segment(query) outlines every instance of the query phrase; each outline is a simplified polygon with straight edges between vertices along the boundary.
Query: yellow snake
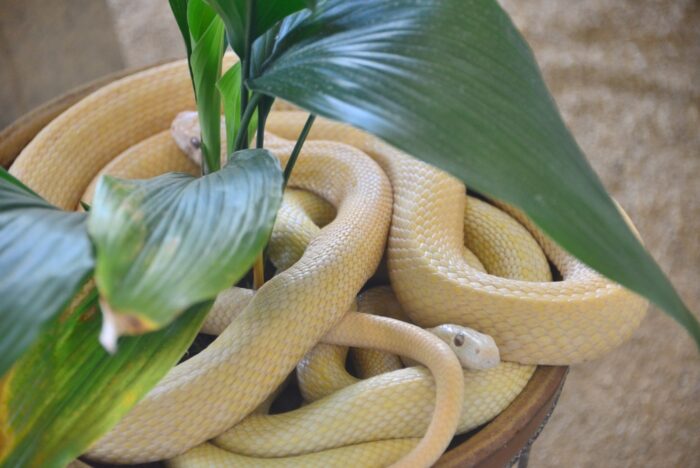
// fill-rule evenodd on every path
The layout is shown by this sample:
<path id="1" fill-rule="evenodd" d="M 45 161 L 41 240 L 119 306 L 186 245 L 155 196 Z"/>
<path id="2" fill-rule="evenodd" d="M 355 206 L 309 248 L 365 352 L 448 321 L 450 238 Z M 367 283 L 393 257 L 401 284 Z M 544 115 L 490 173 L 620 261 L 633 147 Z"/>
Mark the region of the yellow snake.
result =
<path id="1" fill-rule="evenodd" d="M 378 266 L 388 238 L 388 266 L 392 286 L 402 307 L 412 321 L 425 327 L 458 322 L 494 336 L 504 360 L 532 364 L 568 364 L 600 356 L 631 334 L 644 316 L 645 301 L 596 274 L 556 247 L 515 210 L 507 208 L 537 240 L 563 277 L 563 282 L 525 281 L 486 274 L 464 247 L 465 210 L 469 210 L 464 186 L 459 181 L 361 132 L 336 123 L 317 120 L 309 139 L 305 148 L 293 174 L 293 187 L 313 192 L 337 208 L 336 218 L 315 236 L 301 258 L 254 294 L 234 289 L 220 295 L 210 322 L 231 320 L 216 314 L 230 302 L 243 307 L 217 340 L 203 352 L 173 369 L 117 426 L 90 450 L 90 456 L 104 461 L 133 462 L 171 458 L 232 429 L 270 395 L 308 351 L 325 336 L 335 343 L 357 344 L 350 336 L 342 336 L 344 321 L 333 329 L 353 304 L 357 293 Z M 125 168 L 125 174 L 155 174 L 168 170 L 193 171 L 197 169 L 180 151 L 166 131 L 177 114 L 194 106 L 186 63 L 176 62 L 130 76 L 105 87 L 66 111 L 36 136 L 11 167 L 11 172 L 55 205 L 74 210 L 93 178 L 113 160 Z M 297 463 L 320 463 L 324 455 L 383 464 L 394 462 L 429 465 L 445 447 L 445 438 L 416 440 L 429 424 L 425 422 L 420 433 L 391 435 L 395 440 L 374 441 L 297 456 Z M 496 386 L 480 389 L 511 401 L 528 380 L 532 367 L 505 363 L 494 369 Z M 296 139 L 305 119 L 303 112 L 279 112 L 267 119 L 270 132 L 289 140 Z M 380 379 L 399 372 L 432 390 L 432 381 L 422 368 L 409 368 L 367 379 L 335 393 L 348 392 L 359 385 L 392 388 Z M 247 455 L 230 454 L 206 443 L 175 460 L 174 464 L 239 456 L 242 466 Z M 449 358 L 431 360 L 437 382 L 450 373 Z M 271 150 L 285 162 L 291 143 L 273 139 Z M 459 405 L 451 423 L 447 417 L 443 423 L 453 432 L 460 416 Z M 390 348 L 377 337 L 367 336 L 377 347 Z M 473 380 L 478 381 L 492 371 L 483 371 Z M 452 385 L 461 400 L 460 383 Z M 479 258 L 488 272 L 490 261 Z M 388 328 L 403 326 L 387 320 Z M 414 355 L 420 362 L 426 355 Z"/>

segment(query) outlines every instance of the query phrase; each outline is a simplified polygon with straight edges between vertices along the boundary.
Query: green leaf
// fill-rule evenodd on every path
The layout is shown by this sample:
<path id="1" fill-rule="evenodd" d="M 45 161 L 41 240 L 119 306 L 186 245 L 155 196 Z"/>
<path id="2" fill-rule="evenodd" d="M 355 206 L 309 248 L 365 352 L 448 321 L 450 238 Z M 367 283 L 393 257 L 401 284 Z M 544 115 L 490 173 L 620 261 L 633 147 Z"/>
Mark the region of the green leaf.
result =
<path id="1" fill-rule="evenodd" d="M 192 42 L 187 18 L 188 6 L 188 0 L 169 0 L 170 7 L 184 41 L 186 50 L 186 56 L 188 60 L 188 68 L 193 86 L 193 90 L 196 96 L 196 89 L 194 89 L 194 75 L 192 69 L 191 59 L 192 51 Z"/>
<path id="2" fill-rule="evenodd" d="M 265 62 L 272 54 L 277 43 L 277 39 L 283 25 L 289 24 L 288 18 L 295 18 L 300 15 L 293 15 L 286 18 L 279 23 L 269 29 L 262 35 L 255 40 L 252 46 L 251 53 L 251 77 L 255 77 L 261 73 Z"/>
<path id="3" fill-rule="evenodd" d="M 545 85 L 528 45 L 495 0 L 372 0 L 358 1 L 326 0 L 281 37 L 261 76 L 248 82 L 250 89 L 278 96 L 319 115 L 345 122 L 375 134 L 391 144 L 457 176 L 475 190 L 521 207 L 543 230 L 568 251 L 604 275 L 653 301 L 686 327 L 700 346 L 700 326 L 651 256 L 632 233 L 563 122 Z"/>
<path id="4" fill-rule="evenodd" d="M 85 229 L 85 214 L 62 211 L 43 200 L 2 169 L 0 173 L 0 269 L 2 276 L 0 283 L 0 375 L 4 375 L 11 365 L 34 341 L 44 325 L 64 308 L 92 270 L 94 262 L 92 254 L 92 248 Z"/>
<path id="5" fill-rule="evenodd" d="M 184 174 L 171 173 L 146 180 L 125 180 L 104 176 L 97 186 L 88 222 L 88 230 L 96 248 L 95 276 L 106 320 L 101 339 L 108 349 L 113 349 L 118 335 L 125 333 L 134 334 L 161 328 L 193 304 L 212 299 L 222 290 L 235 284 L 248 270 L 268 239 L 281 198 L 282 176 L 278 161 L 266 149 L 235 152 L 224 169 L 200 178 Z"/>
<path id="6" fill-rule="evenodd" d="M 111 356 L 99 345 L 100 316 L 97 310 L 97 293 L 93 286 L 85 292 L 73 311 L 53 320 L 42 334 L 40 338 L 0 382 L 0 466 L 25 466 L 62 467 L 82 453 L 111 428 L 158 382 L 183 354 L 196 335 L 212 303 L 199 304 L 186 312 L 165 329 L 142 336 L 124 338 L 117 353 Z"/>
<path id="7" fill-rule="evenodd" d="M 188 0 L 169 0 L 170 7 L 179 29 L 183 37 L 188 57 L 191 55 L 191 40 L 187 18 L 188 4 Z"/>
<path id="8" fill-rule="evenodd" d="M 22 189 L 29 194 L 34 195 L 36 198 L 43 199 L 31 189 L 18 179 L 11 174 L 4 168 L 0 166 L 0 182 L 7 182 L 16 186 Z"/>
<path id="9" fill-rule="evenodd" d="M 280 27 L 287 22 L 286 18 L 269 29 L 253 43 L 250 62 L 251 62 L 250 76 L 255 77 L 261 72 L 265 62 L 273 54 L 276 44 L 278 35 L 280 31 Z M 259 134 L 264 135 L 264 129 L 265 123 L 274 102 L 274 96 L 264 95 L 261 99 L 258 108 L 257 116 L 259 127 Z M 249 135 L 253 135 L 253 131 L 249 130 Z"/>
<path id="10" fill-rule="evenodd" d="M 190 62 L 189 61 L 192 51 L 191 38 L 187 18 L 188 4 L 188 0 L 169 0 L 170 7 L 184 41 L 186 49 L 186 55 L 188 59 L 188 65 L 191 78 L 193 76 Z"/>
<path id="11" fill-rule="evenodd" d="M 217 87 L 223 100 L 223 104 L 226 126 L 227 148 L 226 154 L 229 155 L 233 153 L 233 148 L 235 137 L 239 130 L 241 113 L 240 109 L 241 103 L 241 65 L 240 60 L 226 71 L 217 83 Z"/>
<path id="12" fill-rule="evenodd" d="M 233 154 L 235 137 L 240 130 L 241 110 L 241 63 L 237 62 L 223 74 L 217 84 L 217 87 L 223 100 L 224 115 L 226 124 L 227 146 L 227 155 Z M 254 136 L 257 124 L 257 113 L 255 113 L 251 119 L 248 129 L 249 142 Z"/>
<path id="13" fill-rule="evenodd" d="M 203 168 L 206 173 L 218 170 L 220 166 L 220 117 L 221 107 L 220 96 L 216 88 L 216 84 L 221 74 L 222 59 L 224 51 L 224 26 L 221 20 L 211 8 L 202 0 L 189 0 L 187 6 L 187 21 L 190 33 L 192 49 L 189 59 L 195 92 L 197 107 L 201 129 L 201 146 L 203 158 Z"/>
<path id="14" fill-rule="evenodd" d="M 222 18 L 226 26 L 227 36 L 234 51 L 242 60 L 247 58 L 244 53 L 245 23 L 247 15 L 247 0 L 209 0 L 210 4 Z M 260 1 L 254 0 L 255 4 L 255 15 L 253 19 L 253 39 L 262 35 L 270 28 L 286 16 L 310 6 L 309 0 L 268 0 Z"/>

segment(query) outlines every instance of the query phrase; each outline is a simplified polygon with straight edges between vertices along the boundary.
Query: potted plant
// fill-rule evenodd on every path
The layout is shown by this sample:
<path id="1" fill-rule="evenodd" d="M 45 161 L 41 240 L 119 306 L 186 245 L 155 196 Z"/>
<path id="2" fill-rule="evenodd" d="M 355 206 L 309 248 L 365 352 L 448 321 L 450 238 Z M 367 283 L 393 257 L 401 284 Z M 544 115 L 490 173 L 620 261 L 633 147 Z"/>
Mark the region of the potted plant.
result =
<path id="1" fill-rule="evenodd" d="M 141 414 L 160 436 L 152 453 L 144 454 L 145 433 L 135 433 L 110 446 L 109 437 L 92 448 L 94 453 L 125 455 L 124 461 L 169 458 L 217 434 L 184 430 L 181 422 L 215 421 L 222 430 L 234 425 L 279 384 L 302 356 L 343 316 L 381 258 L 391 207 L 389 186 L 377 165 L 345 148 L 347 164 L 365 161 L 357 173 L 337 173 L 332 186 L 339 190 L 359 173 L 373 172 L 377 178 L 358 192 L 375 198 L 341 208 L 345 231 L 335 232 L 330 266 L 311 261 L 309 275 L 279 275 L 262 288 L 232 327 L 207 350 L 220 361 L 193 360 L 170 373 L 158 388 L 129 413 L 183 354 L 200 328 L 217 295 L 238 282 L 253 265 L 255 287 L 265 281 L 263 251 L 290 175 L 318 173 L 318 168 L 303 169 L 304 155 L 325 152 L 304 139 L 316 128 L 331 134 L 332 124 L 314 121 L 314 114 L 353 125 L 459 178 L 481 194 L 519 207 L 552 239 L 602 274 L 657 303 L 699 338 L 698 325 L 607 195 L 559 117 L 527 46 L 495 1 L 388 2 L 294 1 L 281 2 L 170 0 L 186 44 L 200 124 L 203 178 L 169 174 L 138 182 L 103 177 L 86 214 L 61 211 L 76 208 L 86 186 L 102 165 L 126 150 L 146 155 L 151 145 L 174 144 L 155 133 L 166 129 L 175 114 L 194 103 L 185 67 L 176 64 L 138 74 L 107 87 L 62 114 L 27 147 L 9 173 L 2 172 L 0 207 L 0 263 L 6 275 L 0 285 L 2 337 L 0 436 L 0 459 L 5 465 L 64 464 L 88 449 L 125 415 Z M 410 194 L 423 170 L 440 173 L 403 156 L 386 156 L 396 150 L 370 138 L 357 144 L 376 159 L 394 183 L 394 229 L 409 205 L 397 205 L 397 179 Z M 520 363 L 564 363 L 579 350 L 590 346 L 588 331 L 578 343 L 576 334 L 532 338 L 529 343 L 552 342 L 573 353 L 549 361 L 524 351 Z M 312 118 L 286 127 L 269 112 L 276 97 L 311 111 Z M 635 309 L 622 323 L 604 325 L 606 333 L 630 333 L 642 302 L 622 288 L 612 285 Z M 263 140 L 268 121 L 279 131 L 300 134 L 296 145 Z M 420 200 L 443 200 L 461 188 L 441 172 L 449 192 L 416 191 Z M 228 164 L 220 168 L 220 111 L 222 100 L 226 122 Z M 507 356 L 517 354 L 516 339 L 506 333 L 495 338 Z M 225 387 L 242 406 L 232 411 L 217 398 Z M 331 309 L 324 322 L 307 318 L 307 307 Z M 237 66 L 223 60 L 226 40 L 241 60 Z M 613 341 L 571 359 L 585 359 L 618 342 Z M 284 173 L 272 153 L 287 153 Z M 258 130 L 254 149 L 247 149 L 254 129 Z M 177 397 L 163 404 L 157 392 Z M 404 288 L 403 300 L 419 287 Z M 277 344 L 279 357 L 266 354 Z M 442 247 L 422 251 L 430 256 Z M 288 307 L 286 318 L 276 313 Z"/>

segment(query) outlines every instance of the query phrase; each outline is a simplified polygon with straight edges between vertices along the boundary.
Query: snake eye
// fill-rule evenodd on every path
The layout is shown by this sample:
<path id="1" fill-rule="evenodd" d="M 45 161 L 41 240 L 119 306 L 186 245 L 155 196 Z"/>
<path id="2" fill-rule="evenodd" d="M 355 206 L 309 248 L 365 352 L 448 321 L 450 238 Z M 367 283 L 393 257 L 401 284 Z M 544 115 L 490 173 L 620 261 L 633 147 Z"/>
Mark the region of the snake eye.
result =
<path id="1" fill-rule="evenodd" d="M 190 140 L 190 144 L 196 149 L 198 149 L 201 147 L 201 143 L 200 139 L 196 137 L 192 137 Z"/>
<path id="2" fill-rule="evenodd" d="M 465 341 L 465 337 L 464 333 L 457 333 L 459 334 L 455 335 L 453 340 L 454 344 L 454 345 L 459 347 L 463 345 Z"/>

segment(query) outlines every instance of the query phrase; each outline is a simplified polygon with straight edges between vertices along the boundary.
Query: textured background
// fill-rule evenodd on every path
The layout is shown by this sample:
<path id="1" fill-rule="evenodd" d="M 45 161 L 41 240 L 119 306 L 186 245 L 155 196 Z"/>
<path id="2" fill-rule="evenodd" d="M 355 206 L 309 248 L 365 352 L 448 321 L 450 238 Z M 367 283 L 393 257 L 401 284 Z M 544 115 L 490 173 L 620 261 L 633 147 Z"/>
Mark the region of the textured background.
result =
<path id="1" fill-rule="evenodd" d="M 693 0 L 501 0 L 534 49 L 548 83 L 567 122 L 610 192 L 616 197 L 634 219 L 649 248 L 694 311 L 700 311 L 700 79 L 700 2 Z M 679 326 L 654 309 L 631 341 L 601 360 L 573 367 L 555 414 L 533 448 L 531 467 L 602 466 L 700 467 L 700 356 Z M 0 127 L 23 112 L 70 87 L 115 70 L 183 56 L 183 46 L 165 0 L 0 0 Z"/>

